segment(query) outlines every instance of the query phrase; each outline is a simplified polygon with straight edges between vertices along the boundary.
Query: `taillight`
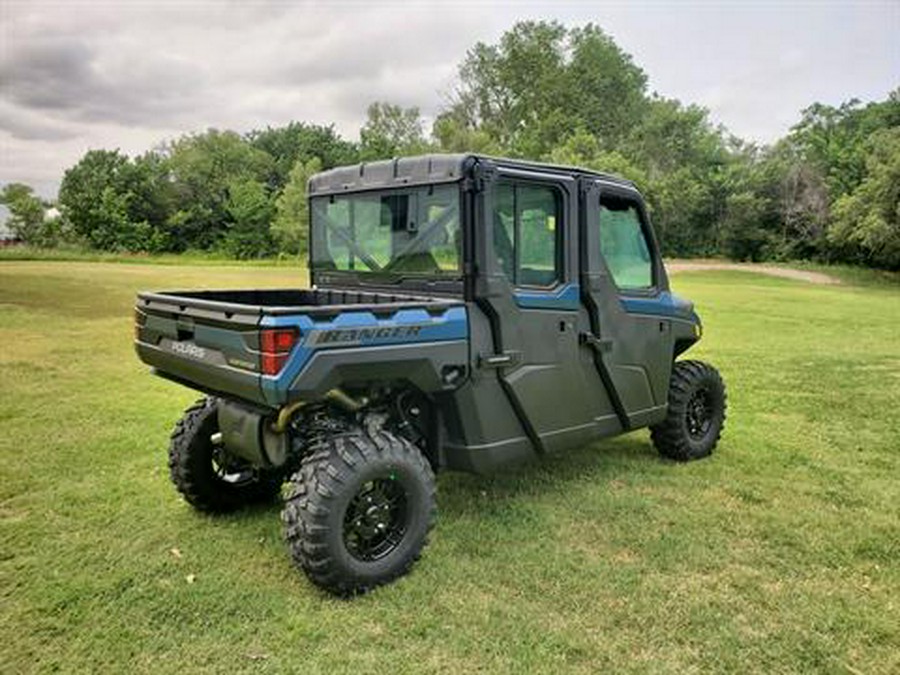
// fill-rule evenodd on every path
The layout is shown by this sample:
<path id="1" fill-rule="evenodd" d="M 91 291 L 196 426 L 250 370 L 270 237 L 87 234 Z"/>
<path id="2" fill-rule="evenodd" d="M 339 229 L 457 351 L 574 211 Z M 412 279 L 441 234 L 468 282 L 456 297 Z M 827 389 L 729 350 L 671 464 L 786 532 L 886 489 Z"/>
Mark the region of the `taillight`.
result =
<path id="1" fill-rule="evenodd" d="M 260 370 L 264 375 L 277 375 L 284 366 L 291 350 L 297 341 L 299 334 L 297 328 L 276 328 L 272 329 L 261 329 L 260 334 Z"/>

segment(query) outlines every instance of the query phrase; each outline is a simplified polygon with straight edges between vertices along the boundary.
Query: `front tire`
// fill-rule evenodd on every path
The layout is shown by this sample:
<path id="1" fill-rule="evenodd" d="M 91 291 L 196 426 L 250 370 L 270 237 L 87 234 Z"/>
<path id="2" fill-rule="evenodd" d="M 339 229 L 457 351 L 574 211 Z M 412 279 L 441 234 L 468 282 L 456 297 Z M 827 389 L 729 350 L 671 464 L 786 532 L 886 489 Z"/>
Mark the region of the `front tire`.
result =
<path id="1" fill-rule="evenodd" d="M 282 514 L 285 538 L 295 564 L 319 587 L 341 596 L 359 594 L 406 574 L 419 557 L 434 521 L 436 486 L 431 467 L 420 451 L 408 441 L 384 431 L 367 432 L 358 429 L 324 439 L 315 445 L 292 478 Z"/>
<path id="2" fill-rule="evenodd" d="M 280 490 L 281 482 L 277 473 L 254 468 L 246 462 L 228 454 L 224 447 L 216 443 L 213 439 L 218 430 L 217 403 L 215 398 L 203 398 L 188 408 L 173 430 L 169 451 L 169 466 L 171 480 L 182 495 L 193 507 L 202 512 L 215 513 L 230 512 L 250 504 L 271 501 Z"/>
<path id="3" fill-rule="evenodd" d="M 674 363 L 668 397 L 668 412 L 664 421 L 651 428 L 651 436 L 656 449 L 664 456 L 677 461 L 686 461 L 703 458 L 711 454 L 718 442 L 725 422 L 727 405 L 726 388 L 720 375 L 714 367 L 701 361 L 686 360 Z"/>

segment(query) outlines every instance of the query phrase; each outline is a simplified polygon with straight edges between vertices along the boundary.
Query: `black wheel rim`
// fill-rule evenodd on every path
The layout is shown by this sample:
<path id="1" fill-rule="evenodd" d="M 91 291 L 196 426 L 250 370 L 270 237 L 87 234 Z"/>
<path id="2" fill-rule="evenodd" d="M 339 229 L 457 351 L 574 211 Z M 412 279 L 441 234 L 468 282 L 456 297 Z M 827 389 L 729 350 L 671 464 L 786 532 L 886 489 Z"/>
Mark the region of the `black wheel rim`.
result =
<path id="1" fill-rule="evenodd" d="M 219 480 L 230 485 L 241 486 L 255 482 L 258 478 L 256 470 L 245 462 L 234 457 L 220 444 L 211 439 L 213 446 L 211 459 L 213 471 Z"/>
<path id="2" fill-rule="evenodd" d="M 686 412 L 686 424 L 688 433 L 693 440 L 702 440 L 707 436 L 712 426 L 714 418 L 714 408 L 712 396 L 707 388 L 701 387 L 694 392 L 688 402 Z"/>
<path id="3" fill-rule="evenodd" d="M 344 543 L 349 553 L 358 560 L 369 562 L 385 557 L 398 547 L 406 531 L 407 503 L 405 492 L 400 482 L 393 475 L 367 481 L 360 488 L 349 503 L 344 519 Z"/>

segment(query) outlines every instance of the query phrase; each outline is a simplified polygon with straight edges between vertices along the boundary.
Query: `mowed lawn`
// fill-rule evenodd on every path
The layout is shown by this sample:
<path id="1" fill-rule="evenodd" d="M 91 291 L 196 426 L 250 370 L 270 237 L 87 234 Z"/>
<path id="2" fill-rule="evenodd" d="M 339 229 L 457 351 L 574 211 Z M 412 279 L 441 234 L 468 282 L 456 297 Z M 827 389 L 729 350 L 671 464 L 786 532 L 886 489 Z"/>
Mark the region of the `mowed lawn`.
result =
<path id="1" fill-rule="evenodd" d="M 359 599 L 343 602 L 319 592 L 292 568 L 281 541 L 277 506 L 216 518 L 196 515 L 169 485 L 165 457 L 169 429 L 197 394 L 151 376 L 133 355 L 131 305 L 138 288 L 296 286 L 306 275 L 283 268 L 199 267 L 47 262 L 2 262 L 0 274 L 0 672 L 549 672 L 757 672 L 898 673 L 900 660 L 900 288 L 815 285 L 737 272 L 696 273 L 674 276 L 675 290 L 695 301 L 705 321 L 705 338 L 690 354 L 718 365 L 729 387 L 729 417 L 723 439 L 713 459 L 680 466 L 657 457 L 644 430 L 489 478 L 447 473 L 439 478 L 439 521 L 426 554 L 410 576 Z"/>

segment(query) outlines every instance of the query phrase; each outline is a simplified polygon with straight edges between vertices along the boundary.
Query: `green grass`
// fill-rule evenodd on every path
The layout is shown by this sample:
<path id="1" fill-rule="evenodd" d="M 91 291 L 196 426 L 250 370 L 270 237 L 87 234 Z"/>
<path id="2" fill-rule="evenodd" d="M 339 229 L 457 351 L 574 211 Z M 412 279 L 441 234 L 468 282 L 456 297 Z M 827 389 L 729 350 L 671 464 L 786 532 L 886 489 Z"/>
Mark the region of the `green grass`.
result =
<path id="1" fill-rule="evenodd" d="M 42 248 L 25 245 L 0 247 L 0 262 L 10 261 L 98 262 L 148 265 L 246 267 L 295 267 L 306 264 L 306 255 L 280 254 L 272 257 L 250 260 L 237 260 L 220 252 L 195 250 L 177 254 L 167 253 L 150 254 L 146 253 L 108 252 L 75 245 L 65 245 L 55 248 Z M 764 261 L 759 265 L 788 267 L 825 273 L 840 279 L 845 283 L 857 285 L 875 285 L 900 286 L 900 273 L 849 265 L 831 265 L 799 260 L 786 262 Z M 702 258 L 720 262 L 733 262 L 727 259 Z M 678 259 L 677 262 L 689 262 L 693 259 Z"/>
<path id="2" fill-rule="evenodd" d="M 194 250 L 182 253 L 135 253 L 102 251 L 75 245 L 68 245 L 55 248 L 42 248 L 25 245 L 15 245 L 7 247 L 0 247 L 0 262 L 8 261 L 96 262 L 159 265 L 201 265 L 251 267 L 270 266 L 281 266 L 296 267 L 301 264 L 305 264 L 306 256 L 282 253 L 276 256 L 250 260 L 237 260 L 221 252 Z"/>
<path id="3" fill-rule="evenodd" d="M 713 459 L 681 466 L 660 460 L 642 431 L 490 478 L 445 473 L 439 478 L 439 522 L 425 555 L 411 575 L 358 600 L 341 601 L 320 593 L 292 568 L 281 542 L 277 507 L 261 508 L 218 519 L 195 515 L 168 484 L 165 457 L 168 431 L 195 394 L 149 375 L 131 349 L 131 306 L 135 290 L 171 287 L 295 285 L 306 274 L 281 268 L 185 267 L 46 262 L 2 262 L 0 277 L 0 672 L 547 672 L 757 672 L 897 673 L 900 667 L 900 291 L 893 287 L 820 286 L 742 273 L 693 273 L 674 276 L 675 290 L 695 300 L 705 322 L 705 338 L 691 354 L 718 364 L 729 386 L 730 415 L 723 441 Z"/>

